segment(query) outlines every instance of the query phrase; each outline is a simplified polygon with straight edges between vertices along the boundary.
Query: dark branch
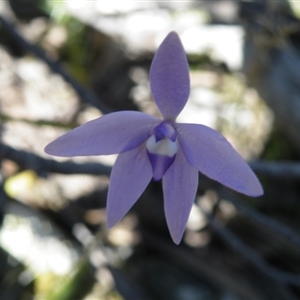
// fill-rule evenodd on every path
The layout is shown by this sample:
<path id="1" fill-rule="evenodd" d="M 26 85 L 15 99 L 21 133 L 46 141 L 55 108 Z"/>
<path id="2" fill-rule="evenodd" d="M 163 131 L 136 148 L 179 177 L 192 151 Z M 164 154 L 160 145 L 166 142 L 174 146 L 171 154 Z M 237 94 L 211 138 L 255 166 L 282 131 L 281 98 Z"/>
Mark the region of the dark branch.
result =
<path id="1" fill-rule="evenodd" d="M 26 50 L 26 51 L 30 52 L 46 63 L 52 71 L 59 74 L 63 77 L 65 81 L 69 83 L 77 93 L 83 101 L 89 103 L 94 106 L 98 108 L 102 113 L 106 113 L 110 112 L 109 108 L 101 102 L 95 94 L 90 90 L 88 90 L 82 86 L 62 67 L 60 63 L 54 60 L 41 48 L 31 43 L 22 37 L 17 31 L 12 24 L 0 15 L 0 21 L 2 26 L 16 42 L 20 44 L 20 46 Z"/>
<path id="2" fill-rule="evenodd" d="M 50 126 L 70 130 L 80 125 L 81 124 L 75 123 L 62 123 L 53 121 L 43 120 L 32 120 L 24 118 L 19 118 L 13 117 L 9 115 L 0 113 L 0 120 L 2 123 L 9 122 L 19 122 L 31 125 L 38 126 Z"/>
<path id="3" fill-rule="evenodd" d="M 238 252 L 250 262 L 256 266 L 260 270 L 275 280 L 280 283 L 287 284 L 295 285 L 296 286 L 300 286 L 300 276 L 288 272 L 282 271 L 270 265 L 256 252 L 247 245 L 232 232 L 222 225 L 216 220 L 215 220 L 211 214 L 204 212 L 207 218 L 210 222 L 210 226 L 237 252 Z"/>
<path id="4" fill-rule="evenodd" d="M 33 153 L 22 150 L 18 150 L 11 147 L 0 142 L 0 157 L 3 159 L 8 159 L 13 161 L 17 163 L 21 168 L 28 169 L 32 169 L 38 173 L 43 172 L 57 173 L 64 174 L 80 174 L 103 175 L 110 175 L 111 167 L 98 163 L 83 163 L 81 164 L 73 162 L 58 162 L 54 160 L 43 158 Z"/>
<path id="5" fill-rule="evenodd" d="M 231 196 L 227 197 L 228 196 L 225 196 L 226 200 L 234 204 L 239 211 L 249 217 L 253 220 L 261 224 L 270 229 L 276 233 L 286 238 L 287 240 L 300 248 L 300 237 L 296 232 L 289 228 L 279 223 L 273 219 L 268 217 L 269 216 L 264 215 L 258 211 L 253 209 L 242 201 L 240 201 Z"/>
<path id="6" fill-rule="evenodd" d="M 257 161 L 249 163 L 250 167 L 254 170 L 257 175 L 262 176 L 266 176 L 274 178 L 289 180 L 299 180 L 300 178 L 300 163 L 294 162 L 290 162 L 286 161 L 282 162 L 276 162 L 260 161 Z"/>

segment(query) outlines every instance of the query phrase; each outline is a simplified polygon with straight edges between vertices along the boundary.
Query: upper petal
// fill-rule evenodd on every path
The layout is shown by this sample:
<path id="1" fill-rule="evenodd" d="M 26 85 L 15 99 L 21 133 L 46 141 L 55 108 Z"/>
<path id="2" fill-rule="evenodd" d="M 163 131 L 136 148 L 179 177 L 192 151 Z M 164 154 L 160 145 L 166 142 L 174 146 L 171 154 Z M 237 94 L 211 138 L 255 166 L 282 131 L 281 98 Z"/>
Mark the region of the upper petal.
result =
<path id="1" fill-rule="evenodd" d="M 190 90 L 189 69 L 186 55 L 183 47 L 177 33 L 171 32 L 166 37 L 158 49 L 154 57 L 150 70 L 150 86 L 153 97 L 160 111 L 165 119 L 175 120 L 178 115 L 186 104 Z"/>
<path id="2" fill-rule="evenodd" d="M 190 165 L 186 159 L 181 149 L 179 149 L 174 162 L 164 175 L 163 180 L 164 208 L 168 227 L 174 243 L 179 244 L 182 238 L 192 205 L 195 199 L 198 183 L 198 170 Z"/>
<path id="3" fill-rule="evenodd" d="M 203 125 L 193 124 L 175 124 L 178 131 L 180 145 L 188 161 L 201 172 L 207 176 L 241 193 L 251 196 L 260 196 L 264 193 L 262 187 L 256 176 L 245 161 L 243 159 L 234 149 L 228 141 L 220 134 L 216 131 Z"/>
<path id="4" fill-rule="evenodd" d="M 113 168 L 110 179 L 107 203 L 107 224 L 108 228 L 112 227 L 124 216 L 137 200 L 147 186 L 152 177 L 152 170 L 150 162 L 147 155 L 145 144 L 145 142 L 138 147 L 119 155 Z"/>
<path id="5" fill-rule="evenodd" d="M 119 112 L 111 113 L 86 123 L 72 130 L 53 141 L 45 147 L 45 152 L 52 155 L 69 157 L 74 156 L 103 155 L 119 153 L 129 150 L 136 147 L 145 141 L 149 136 L 150 130 L 162 121 L 154 117 L 140 112 L 130 111 L 121 111 Z"/>

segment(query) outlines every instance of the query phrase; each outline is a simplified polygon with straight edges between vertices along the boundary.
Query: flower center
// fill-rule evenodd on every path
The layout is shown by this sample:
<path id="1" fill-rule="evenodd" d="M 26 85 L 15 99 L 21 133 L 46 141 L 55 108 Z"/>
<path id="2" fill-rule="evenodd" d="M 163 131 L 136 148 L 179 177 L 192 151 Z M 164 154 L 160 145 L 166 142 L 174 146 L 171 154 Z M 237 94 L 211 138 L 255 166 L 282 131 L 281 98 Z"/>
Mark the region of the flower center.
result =
<path id="1" fill-rule="evenodd" d="M 152 135 L 148 139 L 146 143 L 147 152 L 152 166 L 153 172 L 153 178 L 157 181 L 161 179 L 164 175 L 167 170 L 173 162 L 178 151 L 178 143 L 176 138 L 177 136 L 176 132 L 172 125 L 166 121 L 164 121 L 154 128 Z"/>

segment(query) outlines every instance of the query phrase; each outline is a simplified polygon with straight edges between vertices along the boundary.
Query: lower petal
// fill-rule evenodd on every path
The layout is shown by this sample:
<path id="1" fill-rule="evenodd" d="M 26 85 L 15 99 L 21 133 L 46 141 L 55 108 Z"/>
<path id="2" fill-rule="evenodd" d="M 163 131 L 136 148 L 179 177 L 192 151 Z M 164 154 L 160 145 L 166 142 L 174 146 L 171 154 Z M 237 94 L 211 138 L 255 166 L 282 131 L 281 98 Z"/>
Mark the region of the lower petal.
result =
<path id="1" fill-rule="evenodd" d="M 164 175 L 163 180 L 164 208 L 168 227 L 174 243 L 179 244 L 182 238 L 192 205 L 195 199 L 198 183 L 198 170 L 191 166 L 184 156 L 183 152 L 179 149 L 174 162 Z"/>
<path id="2" fill-rule="evenodd" d="M 112 170 L 109 187 L 107 203 L 107 226 L 110 228 L 120 221 L 133 205 L 144 191 L 152 177 L 152 168 L 146 151 L 145 142 L 138 147 L 119 155 Z"/>
<path id="3" fill-rule="evenodd" d="M 221 134 L 214 130 L 203 125 L 193 124 L 176 124 L 177 131 L 180 144 L 185 155 L 190 164 L 197 168 L 200 172 L 232 189 L 249 196 L 260 196 L 264 193 L 262 187 L 256 176 L 248 165 L 225 138 Z"/>

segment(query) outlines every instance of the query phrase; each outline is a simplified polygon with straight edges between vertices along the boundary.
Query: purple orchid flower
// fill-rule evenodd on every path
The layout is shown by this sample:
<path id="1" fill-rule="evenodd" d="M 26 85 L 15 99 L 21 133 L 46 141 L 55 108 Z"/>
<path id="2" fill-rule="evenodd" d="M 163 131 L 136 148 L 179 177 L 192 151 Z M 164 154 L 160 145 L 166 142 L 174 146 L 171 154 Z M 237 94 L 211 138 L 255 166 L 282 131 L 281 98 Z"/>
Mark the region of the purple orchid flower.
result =
<path id="1" fill-rule="evenodd" d="M 181 241 L 191 208 L 196 196 L 198 181 L 198 171 L 230 188 L 243 194 L 256 197 L 263 194 L 262 186 L 253 172 L 242 158 L 225 138 L 216 131 L 203 125 L 175 123 L 175 120 L 187 102 L 190 90 L 189 71 L 187 59 L 182 45 L 177 33 L 171 32 L 166 37 L 155 54 L 150 71 L 150 86 L 153 97 L 163 117 L 163 120 L 140 112 L 130 111 L 123 111 L 111 113 L 89 122 L 70 131 L 49 144 L 45 149 L 46 153 L 64 157 L 119 154 L 111 173 L 107 204 L 107 225 L 109 229 L 120 221 L 138 199 L 152 178 L 156 181 L 162 179 L 164 200 L 164 208 L 168 227 L 173 240 L 177 245 Z"/>

